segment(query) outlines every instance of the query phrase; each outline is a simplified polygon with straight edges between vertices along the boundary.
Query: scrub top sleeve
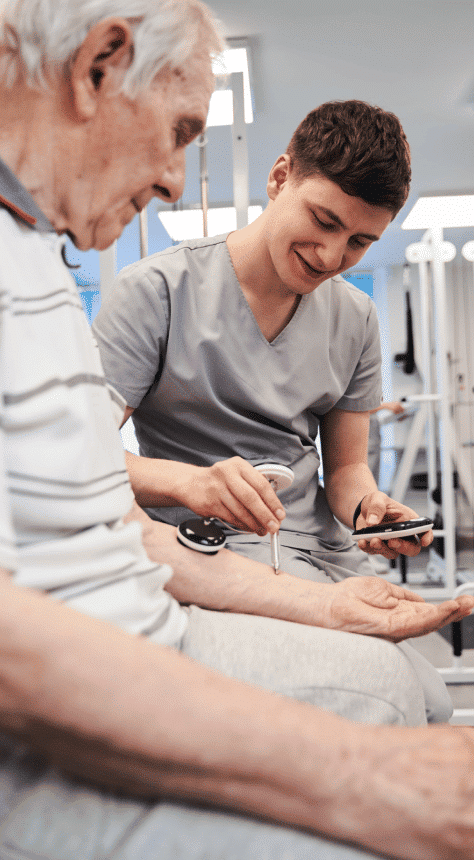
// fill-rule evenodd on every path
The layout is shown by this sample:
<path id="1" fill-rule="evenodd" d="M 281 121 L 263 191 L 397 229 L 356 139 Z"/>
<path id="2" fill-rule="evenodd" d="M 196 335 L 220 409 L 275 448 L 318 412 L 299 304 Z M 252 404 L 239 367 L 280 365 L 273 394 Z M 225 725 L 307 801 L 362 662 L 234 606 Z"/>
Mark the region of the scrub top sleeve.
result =
<path id="1" fill-rule="evenodd" d="M 98 345 L 106 379 L 124 398 L 128 406 L 137 408 L 160 371 L 165 356 L 170 314 L 169 294 L 165 278 L 161 273 L 149 267 L 145 270 L 141 261 L 123 270 L 112 285 L 94 321 L 92 329 Z"/>
<path id="2" fill-rule="evenodd" d="M 342 398 L 335 404 L 336 408 L 349 411 L 365 411 L 370 410 L 380 405 L 382 396 L 381 357 L 381 349 L 379 328 L 375 305 L 371 302 L 367 318 L 365 339 L 362 351 L 354 373 Z"/>

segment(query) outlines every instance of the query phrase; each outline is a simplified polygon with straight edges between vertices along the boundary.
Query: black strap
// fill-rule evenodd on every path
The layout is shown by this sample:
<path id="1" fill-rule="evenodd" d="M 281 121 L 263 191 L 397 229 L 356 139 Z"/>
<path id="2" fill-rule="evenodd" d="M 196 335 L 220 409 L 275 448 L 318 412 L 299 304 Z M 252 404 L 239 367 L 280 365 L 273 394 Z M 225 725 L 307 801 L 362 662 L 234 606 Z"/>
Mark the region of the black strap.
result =
<path id="1" fill-rule="evenodd" d="M 356 529 L 356 524 L 357 520 L 361 513 L 361 508 L 362 502 L 365 497 L 365 495 L 360 501 L 357 506 L 354 512 L 353 519 L 353 525 L 355 531 Z"/>

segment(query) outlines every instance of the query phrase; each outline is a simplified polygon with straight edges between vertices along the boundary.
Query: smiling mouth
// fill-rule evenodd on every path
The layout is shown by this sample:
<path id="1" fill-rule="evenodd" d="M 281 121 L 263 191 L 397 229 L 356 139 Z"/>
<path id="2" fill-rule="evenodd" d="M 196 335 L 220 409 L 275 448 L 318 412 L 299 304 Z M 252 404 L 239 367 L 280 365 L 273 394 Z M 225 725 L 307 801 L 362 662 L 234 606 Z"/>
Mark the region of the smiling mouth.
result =
<path id="1" fill-rule="evenodd" d="M 308 272 L 310 274 L 317 276 L 326 276 L 330 274 L 330 272 L 326 270 L 319 270 L 310 265 L 296 250 L 294 252 L 298 258 L 302 263 L 304 267 Z"/>

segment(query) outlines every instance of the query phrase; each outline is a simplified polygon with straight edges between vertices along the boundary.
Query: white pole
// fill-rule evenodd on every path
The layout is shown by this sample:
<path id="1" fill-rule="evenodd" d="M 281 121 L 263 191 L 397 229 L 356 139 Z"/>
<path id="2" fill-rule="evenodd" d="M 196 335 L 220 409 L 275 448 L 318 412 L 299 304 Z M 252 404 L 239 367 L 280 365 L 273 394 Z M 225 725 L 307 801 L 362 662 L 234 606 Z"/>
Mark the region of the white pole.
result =
<path id="1" fill-rule="evenodd" d="M 232 129 L 233 143 L 233 189 L 237 220 L 237 230 L 248 224 L 249 191 L 248 172 L 248 156 L 244 107 L 244 81 L 242 71 L 230 74 L 233 97 L 233 125 Z"/>
<path id="2" fill-rule="evenodd" d="M 207 148 L 206 150 L 207 139 L 204 133 L 199 136 L 197 143 L 200 155 L 200 178 L 201 200 L 203 227 L 203 237 L 208 237 L 208 198 L 209 180 L 207 168 Z"/>
<path id="3" fill-rule="evenodd" d="M 432 339 L 431 335 L 432 323 L 432 312 L 430 296 L 430 285 L 428 269 L 428 263 L 422 259 L 418 264 L 419 269 L 420 304 L 421 316 L 421 349 L 423 376 L 423 393 L 428 396 L 434 393 L 432 366 Z M 427 419 L 426 434 L 427 456 L 428 486 L 428 514 L 432 517 L 435 512 L 435 504 L 431 496 L 431 491 L 437 486 L 436 436 L 435 413 L 436 401 L 427 404 Z"/>
<path id="4" fill-rule="evenodd" d="M 436 347 L 437 381 L 440 398 L 439 409 L 439 440 L 441 475 L 442 511 L 445 535 L 444 542 L 444 554 L 447 588 L 452 595 L 456 586 L 455 521 L 455 513 L 453 483 L 453 445 L 450 431 L 451 425 L 451 406 L 449 382 L 448 349 L 446 326 L 448 315 L 446 300 L 446 286 L 443 253 L 443 228 L 431 228 L 430 236 L 433 253 L 432 264 L 434 296 L 434 327 Z"/>
<path id="5" fill-rule="evenodd" d="M 148 232 L 147 209 L 146 205 L 139 213 L 139 222 L 140 244 L 140 254 L 141 260 L 148 255 Z"/>
<path id="6" fill-rule="evenodd" d="M 111 287 L 115 278 L 116 272 L 116 242 L 114 242 L 110 247 L 99 253 L 100 294 L 102 301 Z"/>

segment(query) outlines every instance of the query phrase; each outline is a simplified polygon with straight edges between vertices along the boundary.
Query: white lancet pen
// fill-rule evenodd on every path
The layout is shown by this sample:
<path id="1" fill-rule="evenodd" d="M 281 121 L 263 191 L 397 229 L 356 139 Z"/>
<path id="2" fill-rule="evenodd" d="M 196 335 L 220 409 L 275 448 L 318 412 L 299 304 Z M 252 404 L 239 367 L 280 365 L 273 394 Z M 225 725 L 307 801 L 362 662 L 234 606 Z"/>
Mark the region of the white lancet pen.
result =
<path id="1" fill-rule="evenodd" d="M 271 535 L 271 562 L 274 569 L 275 573 L 279 573 L 280 569 L 280 557 L 279 534 L 278 530 L 277 532 Z"/>
<path id="2" fill-rule="evenodd" d="M 265 476 L 276 493 L 286 489 L 293 483 L 294 477 L 294 473 L 290 468 L 280 464 L 270 463 L 263 463 L 254 467 Z M 280 569 L 280 539 L 279 530 L 270 536 L 271 558 L 271 563 L 275 573 L 279 573 Z"/>

